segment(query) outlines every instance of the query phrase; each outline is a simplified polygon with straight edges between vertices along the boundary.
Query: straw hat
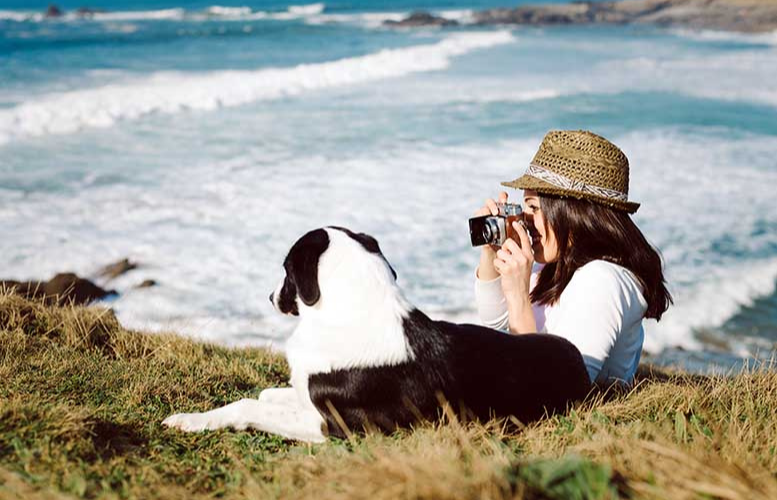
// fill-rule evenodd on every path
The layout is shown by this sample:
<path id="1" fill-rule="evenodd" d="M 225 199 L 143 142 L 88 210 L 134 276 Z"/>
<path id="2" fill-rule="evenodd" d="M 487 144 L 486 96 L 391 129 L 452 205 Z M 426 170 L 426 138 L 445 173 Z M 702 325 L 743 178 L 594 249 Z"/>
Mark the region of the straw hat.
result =
<path id="1" fill-rule="evenodd" d="M 502 186 L 534 190 L 540 193 L 588 200 L 616 209 L 634 213 L 639 208 L 639 204 L 628 200 L 629 168 L 628 159 L 618 147 L 602 137 L 587 131 L 551 131 L 546 134 L 537 152 L 524 175 L 512 181 L 501 182 Z"/>

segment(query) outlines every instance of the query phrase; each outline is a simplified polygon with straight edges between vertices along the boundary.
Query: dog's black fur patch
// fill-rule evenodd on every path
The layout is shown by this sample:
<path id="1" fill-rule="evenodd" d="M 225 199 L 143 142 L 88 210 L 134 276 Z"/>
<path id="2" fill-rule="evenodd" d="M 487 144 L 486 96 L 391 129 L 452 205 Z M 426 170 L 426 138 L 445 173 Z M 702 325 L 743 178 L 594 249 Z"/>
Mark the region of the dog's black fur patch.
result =
<path id="1" fill-rule="evenodd" d="M 329 237 L 325 229 L 317 229 L 307 233 L 294 244 L 287 255 L 283 265 L 286 271 L 286 275 L 279 299 L 279 309 L 285 313 L 298 315 L 298 310 L 295 298 L 299 296 L 304 304 L 310 306 L 316 303 L 320 297 L 320 290 L 318 282 L 318 269 L 319 259 L 329 246 Z"/>
<path id="2" fill-rule="evenodd" d="M 309 377 L 309 390 L 311 399 L 326 421 L 330 435 L 346 437 L 341 422 L 352 432 L 375 427 L 387 433 L 422 420 L 436 419 L 439 415 L 442 401 L 449 403 L 453 409 L 478 419 L 513 416 L 526 423 L 536 420 L 547 414 L 563 411 L 570 402 L 584 398 L 590 389 L 590 381 L 581 355 L 575 346 L 563 338 L 546 334 L 511 335 L 481 326 L 434 321 L 418 310 L 413 310 L 404 321 L 404 332 L 415 356 L 414 360 L 394 365 L 335 370 L 331 372 L 314 374 Z"/>

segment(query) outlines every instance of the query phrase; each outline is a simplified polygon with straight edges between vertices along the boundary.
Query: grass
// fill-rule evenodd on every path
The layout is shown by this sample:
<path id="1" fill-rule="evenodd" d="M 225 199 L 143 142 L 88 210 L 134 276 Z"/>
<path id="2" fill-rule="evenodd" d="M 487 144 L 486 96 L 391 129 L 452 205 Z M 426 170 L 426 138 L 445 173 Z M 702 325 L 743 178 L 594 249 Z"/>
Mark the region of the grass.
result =
<path id="1" fill-rule="evenodd" d="M 190 435 L 161 427 L 160 421 L 173 412 L 207 410 L 285 383 L 289 369 L 280 357 L 258 349 L 231 349 L 195 342 L 173 334 L 144 334 L 123 329 L 110 311 L 97 308 L 52 307 L 0 293 L 0 498 L 38 499 L 83 498 L 384 498 L 451 499 L 478 498 L 703 498 L 758 499 L 777 498 L 777 373 L 763 368 L 726 377 L 696 377 L 680 373 L 668 375 L 644 369 L 639 385 L 628 394 L 594 397 L 568 412 L 510 434 L 496 420 L 483 424 L 459 422 L 454 416 L 391 436 L 369 435 L 311 446 L 256 432 L 216 431 Z"/>

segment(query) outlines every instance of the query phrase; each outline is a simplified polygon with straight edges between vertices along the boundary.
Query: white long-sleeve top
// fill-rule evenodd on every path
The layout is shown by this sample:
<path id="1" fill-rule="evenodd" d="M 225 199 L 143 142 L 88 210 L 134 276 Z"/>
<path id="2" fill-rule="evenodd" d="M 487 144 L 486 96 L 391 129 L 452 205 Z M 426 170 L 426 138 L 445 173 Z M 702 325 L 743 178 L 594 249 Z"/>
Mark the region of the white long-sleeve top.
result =
<path id="1" fill-rule="evenodd" d="M 594 260 L 581 267 L 576 271 L 557 302 L 551 305 L 532 305 L 538 332 L 549 333 L 566 338 L 579 349 L 584 359 L 591 381 L 606 384 L 616 380 L 631 383 L 639 363 L 644 337 L 642 322 L 647 306 L 639 284 L 632 272 L 621 266 L 607 261 Z M 486 282 L 478 278 L 476 273 L 475 293 L 479 315 L 483 324 L 488 327 L 509 331 L 509 321 L 506 302 L 501 286 L 501 277 Z M 537 265 L 533 271 L 530 286 L 534 287 L 541 266 Z"/>

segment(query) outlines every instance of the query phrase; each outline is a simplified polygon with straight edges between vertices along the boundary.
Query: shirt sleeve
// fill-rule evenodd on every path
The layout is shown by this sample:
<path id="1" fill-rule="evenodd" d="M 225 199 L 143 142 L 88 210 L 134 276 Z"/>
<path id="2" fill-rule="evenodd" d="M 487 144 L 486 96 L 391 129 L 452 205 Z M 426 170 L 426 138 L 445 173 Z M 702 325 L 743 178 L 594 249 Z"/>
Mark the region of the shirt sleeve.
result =
<path id="1" fill-rule="evenodd" d="M 476 269 L 475 278 L 475 294 L 477 310 L 481 321 L 484 326 L 495 329 L 504 330 L 509 330 L 509 319 L 506 300 L 501 287 L 501 277 L 486 281 L 479 278 Z"/>
<path id="2" fill-rule="evenodd" d="M 479 278 L 476 269 L 475 276 L 475 294 L 478 313 L 482 324 L 487 327 L 509 332 L 509 318 L 506 300 L 501 287 L 501 277 L 486 281 Z M 545 324 L 545 317 L 544 306 L 532 304 L 533 310 L 538 331 L 542 331 Z M 543 265 L 535 263 L 533 267 L 530 282 L 530 290 L 534 288 Z"/>
<path id="3" fill-rule="evenodd" d="M 592 263 L 577 270 L 560 297 L 557 310 L 558 320 L 554 322 L 553 329 L 550 333 L 566 338 L 577 347 L 583 356 L 591 381 L 596 380 L 604 364 L 624 327 L 627 315 L 631 316 L 634 308 L 634 294 L 627 277 L 604 264 Z"/>

